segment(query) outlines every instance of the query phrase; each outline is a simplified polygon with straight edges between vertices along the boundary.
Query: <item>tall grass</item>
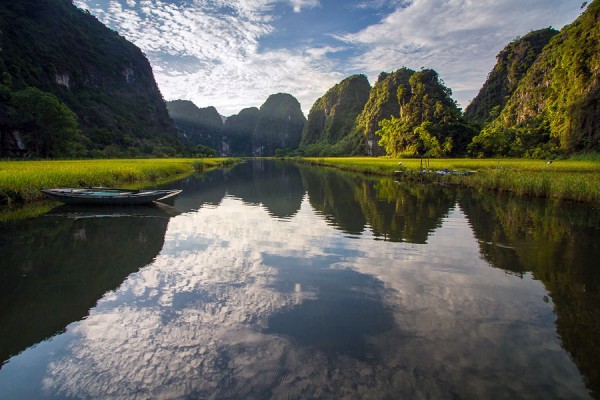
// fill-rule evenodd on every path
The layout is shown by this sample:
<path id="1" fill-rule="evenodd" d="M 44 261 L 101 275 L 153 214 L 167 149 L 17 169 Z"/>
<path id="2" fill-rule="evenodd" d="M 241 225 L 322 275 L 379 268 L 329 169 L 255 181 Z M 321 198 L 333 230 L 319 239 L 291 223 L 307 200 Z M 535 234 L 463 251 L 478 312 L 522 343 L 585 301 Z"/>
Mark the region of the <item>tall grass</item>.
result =
<path id="1" fill-rule="evenodd" d="M 600 159 L 589 155 L 581 159 L 558 160 L 551 162 L 527 159 L 432 159 L 428 160 L 414 159 L 366 158 L 309 158 L 301 159 L 305 162 L 372 174 L 399 176 L 399 179 L 415 179 L 448 183 L 476 188 L 513 192 L 525 196 L 536 196 L 591 203 L 600 204 Z M 459 175 L 440 175 L 435 172 L 443 169 L 460 172 L 471 171 L 476 173 L 467 176 Z"/>
<path id="2" fill-rule="evenodd" d="M 214 158 L 208 159 L 130 159 L 96 160 L 42 161 L 0 161 L 0 204 L 9 204 L 34 201 L 43 198 L 39 189 L 59 187 L 118 186 L 122 187 L 137 188 L 188 175 L 194 172 L 232 163 L 232 159 Z"/>

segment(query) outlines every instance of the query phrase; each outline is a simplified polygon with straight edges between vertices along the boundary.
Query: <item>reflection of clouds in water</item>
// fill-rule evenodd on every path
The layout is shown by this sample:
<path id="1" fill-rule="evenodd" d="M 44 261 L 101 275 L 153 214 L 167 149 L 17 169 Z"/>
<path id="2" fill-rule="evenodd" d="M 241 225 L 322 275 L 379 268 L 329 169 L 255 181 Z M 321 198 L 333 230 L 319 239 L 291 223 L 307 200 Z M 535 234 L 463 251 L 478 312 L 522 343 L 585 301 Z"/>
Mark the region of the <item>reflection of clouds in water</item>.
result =
<path id="1" fill-rule="evenodd" d="M 535 385 L 538 395 L 546 383 L 560 379 L 565 393 L 550 393 L 567 397 L 582 390 L 579 376 L 554 337 L 551 308 L 540 300 L 545 293 L 539 282 L 504 275 L 502 271 L 490 268 L 479 257 L 477 244 L 462 214 L 456 209 L 425 245 L 346 239 L 318 217 L 304 199 L 300 212 L 288 221 L 271 220 L 263 208 L 244 205 L 239 201 L 227 197 L 218 208 L 210 208 L 172 218 L 162 253 L 154 263 L 128 278 L 117 291 L 106 295 L 86 320 L 79 322 L 70 330 L 75 336 L 68 355 L 50 363 L 44 389 L 69 396 L 113 398 L 178 398 L 187 397 L 236 398 L 252 397 L 267 398 L 294 397 L 315 398 L 448 397 L 525 396 L 529 391 L 521 385 Z M 366 339 L 383 354 L 380 360 L 362 361 L 346 356 L 330 357 L 280 336 L 262 333 L 272 316 L 319 296 L 318 292 L 293 282 L 288 292 L 274 290 L 279 271 L 264 264 L 265 254 L 301 258 L 333 257 L 333 268 L 354 270 L 381 280 L 397 328 Z M 495 391 L 502 384 L 503 394 Z"/>
<path id="2" fill-rule="evenodd" d="M 556 337 L 552 307 L 541 300 L 546 293 L 541 283 L 526 276 L 520 279 L 493 268 L 480 258 L 477 242 L 467 221 L 459 209 L 454 209 L 445 220 L 442 228 L 433 233 L 426 246 L 415 246 L 427 251 L 400 253 L 393 260 L 376 248 L 361 247 L 364 257 L 354 260 L 350 267 L 362 273 L 373 276 L 386 283 L 388 299 L 387 303 L 393 306 L 396 326 L 408 330 L 406 339 L 400 340 L 392 333 L 376 338 L 379 347 L 396 349 L 385 353 L 387 366 L 406 366 L 434 378 L 438 386 L 445 387 L 446 397 L 453 393 L 474 398 L 485 398 L 493 395 L 500 398 L 535 398 L 545 391 L 549 397 L 586 396 L 577 370 L 561 347 L 560 342 Z M 502 386 L 502 393 L 496 392 Z"/>

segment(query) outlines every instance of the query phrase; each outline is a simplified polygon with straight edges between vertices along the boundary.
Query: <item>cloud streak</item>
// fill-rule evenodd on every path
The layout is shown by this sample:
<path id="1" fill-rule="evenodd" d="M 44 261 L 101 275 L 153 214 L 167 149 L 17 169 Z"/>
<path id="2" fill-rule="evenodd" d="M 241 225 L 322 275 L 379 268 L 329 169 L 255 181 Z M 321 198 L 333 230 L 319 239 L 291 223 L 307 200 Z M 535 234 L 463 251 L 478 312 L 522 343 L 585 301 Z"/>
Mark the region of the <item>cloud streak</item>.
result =
<path id="1" fill-rule="evenodd" d="M 124 4 L 116 0 L 111 0 L 103 7 L 93 7 L 91 2 L 80 0 L 75 3 L 82 8 L 87 8 L 103 22 L 114 28 L 144 51 L 152 64 L 157 82 L 166 100 L 189 99 L 201 107 L 214 106 L 224 115 L 236 113 L 243 107 L 260 106 L 270 94 L 277 92 L 289 92 L 298 98 L 305 107 L 310 106 L 314 100 L 315 93 L 323 93 L 343 77 L 326 56 L 336 49 L 310 47 L 260 52 L 260 39 L 273 31 L 269 12 L 275 3 L 270 0 L 242 0 L 198 1 L 188 4 L 179 4 L 158 0 L 128 1 Z M 320 5 L 316 0 L 293 0 L 289 3 L 295 12 Z"/>
<path id="2" fill-rule="evenodd" d="M 455 96 L 463 107 L 475 96 L 495 62 L 495 55 L 512 40 L 533 30 L 549 26 L 560 27 L 573 20 L 579 12 L 577 4 L 559 0 L 508 0 L 500 2 L 492 0 L 471 1 L 459 0 L 414 0 L 413 2 L 397 9 L 376 24 L 359 31 L 338 36 L 344 43 L 361 48 L 360 55 L 347 61 L 351 69 L 364 71 L 373 79 L 379 72 L 393 70 L 405 65 L 416 70 L 422 67 L 436 69 L 449 87 L 453 89 Z"/>
<path id="3" fill-rule="evenodd" d="M 343 5 L 345 18 L 356 18 L 354 29 L 339 29 L 326 10 L 327 5 L 315 0 L 198 0 L 191 2 L 176 0 L 74 0 L 77 6 L 88 9 L 103 22 L 123 35 L 146 53 L 153 67 L 158 84 L 166 100 L 189 99 L 201 107 L 215 106 L 223 116 L 237 113 L 242 108 L 261 105 L 269 95 L 278 92 L 287 92 L 297 97 L 306 114 L 317 98 L 342 79 L 354 73 L 365 73 L 373 83 L 380 71 L 390 71 L 406 66 L 415 69 L 423 67 L 436 69 L 464 108 L 481 87 L 494 64 L 497 53 L 516 37 L 550 25 L 559 28 L 575 19 L 580 11 L 579 4 L 562 0 L 506 0 L 501 2 L 489 0 L 415 0 L 411 1 L 361 0 Z M 280 22 L 310 12 L 310 23 L 331 29 L 319 40 L 307 38 L 312 26 L 306 24 L 288 25 Z M 294 45 L 265 48 L 263 42 L 282 31 L 296 39 Z M 359 24 L 365 15 L 372 15 L 368 23 Z"/>

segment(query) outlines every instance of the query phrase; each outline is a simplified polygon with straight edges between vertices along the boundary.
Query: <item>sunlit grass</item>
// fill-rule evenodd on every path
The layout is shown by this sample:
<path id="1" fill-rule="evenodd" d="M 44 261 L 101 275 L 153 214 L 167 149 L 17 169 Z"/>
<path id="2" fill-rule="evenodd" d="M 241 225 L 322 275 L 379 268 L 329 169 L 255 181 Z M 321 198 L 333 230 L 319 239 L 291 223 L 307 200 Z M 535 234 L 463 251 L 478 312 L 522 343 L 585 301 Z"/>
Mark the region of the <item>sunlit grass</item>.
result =
<path id="1" fill-rule="evenodd" d="M 44 161 L 0 161 L 0 204 L 9 204 L 34 201 L 43 197 L 39 190 L 44 188 L 65 187 L 114 186 L 133 188 L 138 188 L 185 176 L 197 171 L 201 171 L 232 163 L 235 160 L 223 158 L 215 158 L 197 159 L 126 159 L 92 160 Z"/>
<path id="2" fill-rule="evenodd" d="M 550 163 L 540 160 L 522 159 L 412 159 L 366 158 L 304 158 L 305 162 L 372 174 L 401 176 L 407 179 L 419 179 L 431 181 L 439 181 L 477 188 L 505 191 L 509 191 L 525 196 L 538 196 L 600 204 L 600 161 L 592 157 L 584 160 L 557 160 Z M 457 175 L 439 175 L 434 172 L 444 169 L 460 172 L 471 171 L 476 173 L 467 176 Z"/>

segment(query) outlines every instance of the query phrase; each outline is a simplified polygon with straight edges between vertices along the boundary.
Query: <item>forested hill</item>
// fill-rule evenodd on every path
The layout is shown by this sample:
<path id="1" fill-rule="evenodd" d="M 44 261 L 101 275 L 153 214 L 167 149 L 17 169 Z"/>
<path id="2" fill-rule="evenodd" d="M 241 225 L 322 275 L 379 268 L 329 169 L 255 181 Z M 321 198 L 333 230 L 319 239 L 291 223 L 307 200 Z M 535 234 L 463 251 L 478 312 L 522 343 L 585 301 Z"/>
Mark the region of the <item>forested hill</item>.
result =
<path id="1" fill-rule="evenodd" d="M 465 115 L 470 121 L 481 124 L 495 119 L 499 114 L 516 89 L 522 79 L 552 37 L 559 33 L 551 27 L 531 32 L 521 38 L 517 38 L 503 49 L 497 56 L 497 62 L 477 96 L 472 101 L 465 110 Z"/>
<path id="2" fill-rule="evenodd" d="M 327 91 L 325 95 L 317 100 L 312 107 L 303 130 L 300 148 L 307 154 L 317 155 L 324 151 L 334 154 L 353 153 L 351 135 L 357 117 L 362 111 L 370 93 L 371 87 L 365 75 L 354 75 L 345 79 Z"/>
<path id="3" fill-rule="evenodd" d="M 471 148 L 472 155 L 483 156 L 491 155 L 544 157 L 559 154 L 570 154 L 583 151 L 600 151 L 600 0 L 594 0 L 577 20 L 564 28 L 552 38 L 520 81 L 516 89 L 496 118 L 482 130 L 481 134 L 474 138 Z"/>
<path id="4" fill-rule="evenodd" d="M 29 153 L 37 157 L 71 157 L 112 155 L 172 154 L 178 145 L 175 128 L 169 117 L 148 61 L 138 48 L 102 24 L 90 14 L 76 8 L 70 0 L 18 0 L 20 1 L 0 1 L 0 153 Z"/>
<path id="5" fill-rule="evenodd" d="M 465 123 L 461 111 L 452 97 L 452 90 L 444 85 L 436 71 L 429 69 L 423 69 L 417 72 L 405 69 L 400 73 L 402 78 L 398 80 L 395 95 L 398 111 L 378 122 L 380 129 L 374 133 L 380 138 L 379 145 L 384 149 L 386 154 L 394 156 L 409 156 L 424 155 L 429 157 L 458 156 L 465 154 L 469 143 L 474 135 L 474 129 Z"/>
<path id="6" fill-rule="evenodd" d="M 366 148 L 366 153 L 373 156 L 384 155 L 384 149 L 378 145 L 380 137 L 374 133 L 380 129 L 379 122 L 393 116 L 398 116 L 400 111 L 397 92 L 399 86 L 406 86 L 414 71 L 408 68 L 403 67 L 391 73 L 381 72 L 377 81 L 370 92 L 368 99 L 361 114 L 357 117 L 357 121 L 355 131 L 357 136 L 363 138 Z"/>

